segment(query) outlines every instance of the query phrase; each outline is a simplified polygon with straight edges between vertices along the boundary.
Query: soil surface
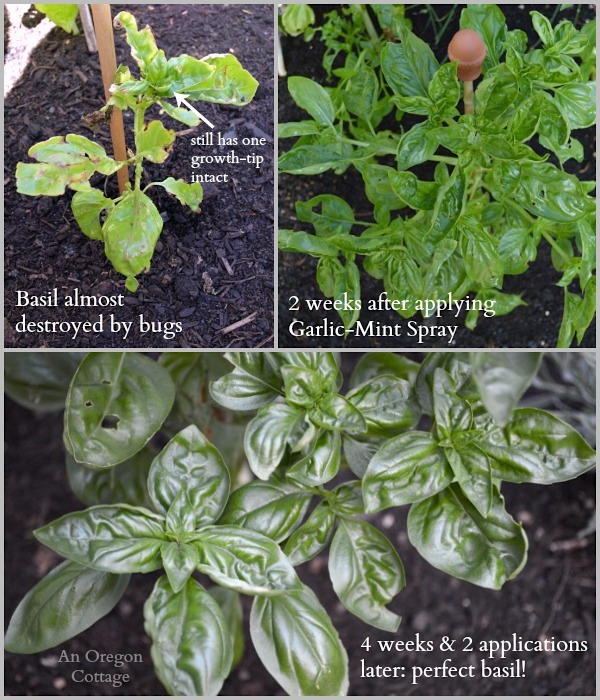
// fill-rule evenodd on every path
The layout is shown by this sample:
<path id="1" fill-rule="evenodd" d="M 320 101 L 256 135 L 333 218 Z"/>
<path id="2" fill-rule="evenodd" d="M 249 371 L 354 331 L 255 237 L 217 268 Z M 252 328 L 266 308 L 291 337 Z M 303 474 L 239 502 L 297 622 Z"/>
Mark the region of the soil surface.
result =
<path id="1" fill-rule="evenodd" d="M 563 290 L 555 285 L 562 275 L 552 267 L 549 245 L 543 240 L 538 249 L 538 255 L 525 274 L 505 277 L 503 292 L 521 295 L 527 306 L 518 307 L 507 316 L 486 318 L 481 314 L 476 328 L 471 332 L 464 325 L 466 312 L 461 312 L 456 319 L 453 313 L 426 319 L 417 314 L 412 320 L 425 327 L 459 325 L 453 340 L 449 343 L 449 334 L 434 336 L 428 335 L 420 346 L 418 337 L 409 335 L 408 322 L 393 311 L 362 311 L 360 318 L 363 323 L 373 320 L 377 324 L 403 327 L 401 336 L 376 337 L 296 337 L 289 331 L 292 321 L 301 321 L 305 327 L 323 325 L 323 319 L 331 326 L 344 328 L 336 311 L 309 311 L 303 300 L 325 299 L 316 282 L 316 258 L 298 254 L 279 253 L 278 307 L 279 347 L 415 348 L 484 347 L 534 348 L 555 347 L 563 312 Z M 365 196 L 362 177 L 352 166 L 340 177 L 330 171 L 318 176 L 294 176 L 283 173 L 279 174 L 279 227 L 300 230 L 311 225 L 298 222 L 295 213 L 295 203 L 322 194 L 336 194 L 352 204 L 358 220 L 373 221 L 372 206 Z M 324 48 L 318 34 L 311 42 L 305 43 L 302 37 L 282 37 L 282 44 L 288 76 L 305 75 L 327 86 L 327 77 L 321 63 Z M 433 26 L 421 6 L 408 6 L 406 15 L 412 20 L 414 31 L 429 44 L 440 61 L 445 60 L 449 40 L 459 27 L 460 6 L 432 5 L 442 22 L 449 20 L 443 37 L 436 44 Z M 526 5 L 524 10 L 515 5 L 500 5 L 510 29 L 520 29 L 528 33 L 530 48 L 538 39 L 532 28 L 529 10 L 534 9 L 551 18 L 569 19 L 579 26 L 595 16 L 590 5 L 576 5 L 558 15 L 556 5 Z M 595 128 L 573 132 L 584 145 L 585 157 L 581 165 L 571 159 L 564 168 L 589 181 L 595 177 Z M 295 105 L 287 90 L 286 79 L 279 79 L 279 122 L 306 120 L 307 114 Z M 357 260 L 361 275 L 361 292 L 364 310 L 371 300 L 377 300 L 384 290 L 382 282 L 364 272 L 359 255 Z M 595 347 L 595 320 L 585 334 L 581 347 Z M 315 6 L 318 27 L 323 23 L 323 15 L 340 6 Z M 427 180 L 433 180 L 433 171 L 420 165 L 419 176 Z M 280 143 L 280 152 L 294 144 L 291 138 Z M 300 310 L 289 309 L 295 303 L 293 297 L 300 298 Z M 575 284 L 571 291 L 580 291 Z"/>
<path id="2" fill-rule="evenodd" d="M 226 167 L 214 163 L 193 171 L 191 163 L 192 155 L 227 155 L 227 148 L 191 146 L 191 139 L 210 130 L 204 125 L 188 131 L 184 125 L 163 115 L 163 124 L 179 133 L 168 161 L 158 166 L 146 161 L 144 182 L 173 177 L 191 181 L 192 173 L 229 174 L 229 182 L 205 184 L 201 214 L 194 214 L 160 187 L 149 191 L 165 222 L 149 271 L 138 277 L 140 285 L 136 293 L 127 292 L 123 278 L 105 257 L 102 242 L 90 240 L 79 230 L 70 209 L 72 190 L 59 197 L 29 197 L 15 193 L 16 162 L 32 162 L 26 153 L 32 145 L 55 135 L 77 133 L 99 141 L 111 154 L 110 133 L 106 124 L 95 137 L 81 119 L 104 105 L 104 99 L 98 55 L 88 53 L 83 33 L 73 37 L 56 28 L 35 50 L 23 76 L 5 100 L 5 347 L 261 347 L 273 345 L 273 5 L 174 5 L 136 5 L 133 10 L 140 27 L 151 24 L 159 47 L 170 57 L 185 53 L 199 58 L 211 53 L 233 53 L 260 83 L 254 100 L 243 108 L 201 103 L 195 105 L 223 136 L 238 138 L 237 157 L 257 154 L 265 158 L 260 169 L 244 162 Z M 18 289 L 40 296 L 57 289 L 60 301 L 76 288 L 84 295 L 124 295 L 123 306 L 100 308 L 78 307 L 16 307 Z M 18 332 L 24 313 L 28 322 L 63 321 L 98 321 L 102 313 L 104 326 L 76 335 L 51 331 Z M 122 30 L 115 33 L 117 61 L 134 67 Z M 96 174 L 91 183 L 117 197 L 116 177 L 105 178 Z M 110 331 L 110 315 L 118 322 L 132 322 L 130 334 Z M 132 112 L 124 113 L 127 141 L 132 141 Z M 242 139 L 264 139 L 264 145 L 242 145 Z M 128 5 L 111 6 L 113 18 L 121 9 L 133 9 Z M 155 108 L 147 113 L 148 120 L 159 115 Z M 174 334 L 174 323 L 181 323 L 181 331 Z"/>
<path id="3" fill-rule="evenodd" d="M 523 571 L 499 593 L 453 579 L 433 568 L 412 549 L 406 537 L 406 507 L 383 513 L 372 520 L 397 547 L 406 569 L 407 585 L 390 607 L 404 618 L 397 634 L 381 632 L 359 621 L 341 607 L 328 579 L 326 554 L 298 569 L 303 582 L 312 587 L 331 616 L 349 653 L 350 695 L 461 695 L 574 696 L 595 694 L 595 536 L 577 537 L 590 521 L 595 509 L 595 473 L 588 473 L 578 479 L 553 486 L 504 485 L 507 510 L 524 525 L 530 544 L 528 561 Z M 157 574 L 134 575 L 124 597 L 112 612 L 76 638 L 48 651 L 33 655 L 6 654 L 5 695 L 165 695 L 164 690 L 153 674 L 149 640 L 143 630 L 142 607 Z M 59 561 L 59 557 L 33 539 L 32 530 L 66 513 L 83 507 L 70 493 L 65 476 L 61 413 L 39 415 L 6 400 L 5 511 L 5 606 L 7 623 L 21 597 Z M 222 695 L 283 696 L 281 689 L 265 670 L 254 651 L 248 632 L 249 598 L 245 598 L 246 655 L 223 687 Z M 586 642 L 587 652 L 509 652 L 504 660 L 477 651 L 481 641 L 514 639 L 545 640 Z M 440 667 L 448 657 L 456 667 L 476 666 L 475 678 L 427 678 L 412 684 L 413 667 Z M 118 689 L 105 682 L 74 683 L 70 674 L 79 667 L 87 673 L 128 673 L 131 679 Z M 105 654 L 142 654 L 142 661 L 115 669 L 110 663 L 86 661 L 85 656 L 90 650 Z M 433 651 L 376 652 L 378 640 L 410 641 L 433 643 Z M 404 666 L 406 678 L 361 678 L 361 660 L 368 666 Z M 519 677 L 482 678 L 478 675 L 484 658 L 488 666 L 509 668 L 518 660 L 526 662 Z M 59 662 L 61 651 L 80 655 L 81 663 Z M 444 636 L 457 640 L 453 652 L 440 649 Z M 469 636 L 473 641 L 474 651 L 462 652 Z M 344 356 L 345 364 L 356 362 L 357 354 Z M 367 636 L 372 645 L 369 652 L 361 646 Z"/>

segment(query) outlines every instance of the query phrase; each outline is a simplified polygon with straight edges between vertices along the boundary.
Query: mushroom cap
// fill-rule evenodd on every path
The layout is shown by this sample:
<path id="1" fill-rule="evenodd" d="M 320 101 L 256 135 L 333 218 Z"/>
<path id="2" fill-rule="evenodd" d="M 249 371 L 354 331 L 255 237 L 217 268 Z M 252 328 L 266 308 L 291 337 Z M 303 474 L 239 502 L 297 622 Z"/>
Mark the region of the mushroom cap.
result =
<path id="1" fill-rule="evenodd" d="M 458 66 L 457 75 L 460 81 L 472 81 L 479 77 L 481 73 L 481 66 L 486 56 L 486 48 L 482 39 L 478 33 L 471 29 L 462 29 L 457 32 L 452 39 L 448 47 L 448 56 L 451 61 L 458 61 Z"/>

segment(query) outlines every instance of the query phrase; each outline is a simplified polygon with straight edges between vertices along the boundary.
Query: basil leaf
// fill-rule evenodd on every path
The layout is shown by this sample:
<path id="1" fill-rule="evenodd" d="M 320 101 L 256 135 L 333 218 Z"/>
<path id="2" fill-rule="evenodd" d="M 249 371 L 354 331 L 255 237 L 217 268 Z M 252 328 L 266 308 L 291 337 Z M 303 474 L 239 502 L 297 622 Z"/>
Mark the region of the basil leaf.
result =
<path id="1" fill-rule="evenodd" d="M 70 382 L 82 358 L 82 354 L 78 352 L 54 353 L 56 352 L 9 352 L 4 354 L 4 391 L 15 402 L 27 408 L 40 411 L 54 411 L 64 407 Z"/>
<path id="2" fill-rule="evenodd" d="M 483 402 L 486 408 L 501 427 L 505 426 L 520 399 L 535 377 L 540 365 L 542 354 L 533 352 L 523 353 L 500 352 L 488 353 L 478 353 L 472 352 L 470 356 L 473 374 Z"/>
<path id="3" fill-rule="evenodd" d="M 405 28 L 402 28 L 401 37 L 401 43 L 387 43 L 381 54 L 381 67 L 387 83 L 396 94 L 407 97 L 416 96 L 421 96 L 429 99 L 429 84 L 439 65 L 429 45 Z"/>
<path id="4" fill-rule="evenodd" d="M 298 106 L 307 111 L 316 122 L 324 126 L 329 126 L 333 127 L 333 121 L 335 117 L 335 108 L 327 91 L 320 85 L 314 81 L 308 78 L 300 76 L 293 76 L 288 79 L 288 90 L 292 98 Z"/>
<path id="5" fill-rule="evenodd" d="M 361 486 L 361 482 L 357 480 L 341 483 L 332 492 L 333 499 L 328 502 L 331 509 L 336 515 L 343 516 L 364 515 L 365 509 Z"/>
<path id="6" fill-rule="evenodd" d="M 284 547 L 284 552 L 294 567 L 314 558 L 327 547 L 333 536 L 336 517 L 327 504 L 323 502 L 318 504 L 305 523 L 292 533 Z"/>
<path id="7" fill-rule="evenodd" d="M 305 587 L 300 590 L 286 593 L 276 597 L 257 597 L 254 602 L 250 618 L 250 632 L 257 654 L 267 670 L 290 696 L 323 695 L 337 696 L 345 695 L 348 689 L 348 661 L 346 652 L 327 613 L 311 590 Z"/>
<path id="8" fill-rule="evenodd" d="M 473 412 L 470 403 L 458 395 L 458 383 L 445 369 L 438 367 L 434 371 L 433 392 L 434 413 L 436 424 L 436 428 L 439 435 L 444 438 L 451 438 L 455 431 L 465 431 L 471 428 L 473 417 Z"/>
<path id="9" fill-rule="evenodd" d="M 593 125 L 596 120 L 596 85 L 594 81 L 588 82 L 571 82 L 557 88 L 554 93 L 554 98 L 560 107 L 563 115 L 571 129 L 578 129 L 587 128 Z"/>
<path id="10" fill-rule="evenodd" d="M 305 408 L 314 405 L 323 392 L 323 383 L 320 375 L 315 371 L 308 369 L 290 365 L 282 366 L 281 372 L 284 382 L 286 401 L 290 404 Z"/>
<path id="11" fill-rule="evenodd" d="M 433 417 L 434 410 L 434 378 L 437 368 L 443 368 L 456 383 L 455 390 L 458 395 L 472 403 L 478 399 L 478 393 L 472 378 L 472 373 L 467 354 L 459 352 L 457 353 L 431 353 L 426 356 L 419 369 L 415 386 L 418 399 L 425 413 Z"/>
<path id="12" fill-rule="evenodd" d="M 484 434 L 481 445 L 490 458 L 495 478 L 516 483 L 524 482 L 546 484 L 560 482 L 574 478 L 595 466 L 595 452 L 575 429 L 554 416 L 542 410 L 530 408 L 516 409 L 510 421 L 506 425 L 503 432 L 495 431 Z"/>
<path id="13" fill-rule="evenodd" d="M 485 453 L 475 445 L 466 445 L 459 447 L 445 449 L 445 455 L 464 494 L 477 509 L 483 517 L 487 517 L 492 506 L 493 492 L 493 485 L 490 461 Z"/>
<path id="14" fill-rule="evenodd" d="M 266 480 L 279 465 L 284 455 L 290 439 L 303 417 L 303 413 L 297 409 L 286 404 L 276 403 L 265 406 L 260 410 L 256 417 L 251 420 L 247 427 L 244 440 L 244 446 L 249 465 L 256 476 L 260 479 Z"/>
<path id="15" fill-rule="evenodd" d="M 238 665 L 244 656 L 245 644 L 243 629 L 243 611 L 240 594 L 235 591 L 219 586 L 213 586 L 207 591 L 221 607 L 230 636 L 233 652 L 232 669 Z"/>
<path id="16" fill-rule="evenodd" d="M 121 598 L 129 582 L 129 575 L 119 575 L 91 569 L 70 561 L 65 561 L 51 571 L 26 594 L 17 607 L 11 618 L 5 637 L 5 650 L 13 653 L 32 654 L 54 647 L 81 633 L 110 612 Z"/>
<path id="17" fill-rule="evenodd" d="M 486 46 L 486 57 L 483 64 L 483 69 L 485 73 L 491 68 L 499 63 L 504 50 L 504 44 L 506 40 L 507 30 L 505 18 L 501 10 L 495 5 L 470 5 L 462 10 L 460 20 L 460 29 L 474 29 L 480 36 Z"/>
<path id="18" fill-rule="evenodd" d="M 369 523 L 343 519 L 331 544 L 329 560 L 329 572 L 334 589 L 344 607 L 361 619 L 379 629 L 395 633 L 400 624 L 401 618 L 384 607 L 398 593 L 404 588 L 405 580 L 402 563 L 396 551 L 387 538 Z"/>
<path id="19" fill-rule="evenodd" d="M 345 398 L 337 394 L 328 394 L 321 399 L 316 407 L 309 412 L 310 419 L 317 425 L 329 430 L 355 432 L 366 432 L 366 423 L 360 412 L 354 407 L 352 403 Z"/>
<path id="20" fill-rule="evenodd" d="M 366 122 L 371 122 L 373 114 L 377 107 L 377 101 L 380 87 L 377 75 L 371 67 L 363 64 L 358 72 L 349 79 L 346 83 L 342 94 L 342 98 L 344 105 L 348 111 Z"/>
<path id="21" fill-rule="evenodd" d="M 167 372 L 155 362 L 139 353 L 109 352 L 95 352 L 87 355 L 80 365 L 72 381 L 68 394 L 65 415 L 65 437 L 69 450 L 77 462 L 94 467 L 110 467 L 125 461 L 137 453 L 159 429 L 167 417 L 173 404 L 175 392 L 173 384 Z"/>
<path id="22" fill-rule="evenodd" d="M 231 526 L 210 526 L 197 532 L 193 543 L 197 551 L 198 560 L 197 567 L 199 571 L 208 575 L 214 582 L 242 593 L 254 595 L 276 595 L 285 590 L 297 589 L 301 585 L 292 566 L 276 543 L 259 533 L 243 528 Z"/>
<path id="23" fill-rule="evenodd" d="M 185 586 L 189 578 L 196 567 L 198 558 L 196 549 L 192 544 L 176 542 L 165 542 L 161 548 L 161 553 L 162 563 L 166 573 L 170 585 L 175 593 L 180 592 Z"/>
<path id="24" fill-rule="evenodd" d="M 184 486 L 177 494 L 173 500 L 167 512 L 165 520 L 165 530 L 169 537 L 174 537 L 178 542 L 182 535 L 188 534 L 194 531 L 195 527 L 195 517 L 194 508 L 188 493 Z"/>
<path id="25" fill-rule="evenodd" d="M 506 581 L 516 576 L 525 564 L 527 549 L 527 540 L 522 527 L 514 521 L 504 508 L 504 499 L 494 486 L 491 508 L 487 517 L 483 517 L 464 495 L 459 486 L 451 486 L 442 492 L 411 507 L 408 518 L 408 534 L 410 542 L 431 565 L 453 576 L 486 588 L 499 590 Z"/>
<path id="26" fill-rule="evenodd" d="M 63 556 L 85 566 L 115 573 L 146 573 L 161 568 L 160 548 L 165 540 L 163 518 L 145 509 L 122 505 L 99 505 L 83 511 L 70 513 L 34 531 L 36 539 Z"/>
<path id="27" fill-rule="evenodd" d="M 404 505 L 425 499 L 446 488 L 453 481 L 454 476 L 443 451 L 430 433 L 419 431 L 412 431 L 386 441 L 374 456 L 369 465 L 362 481 L 363 495 L 367 512 L 375 512 L 394 506 Z"/>
<path id="28" fill-rule="evenodd" d="M 221 607 L 202 586 L 190 578 L 179 593 L 173 591 L 165 575 L 158 579 L 150 596 L 144 604 L 145 631 L 152 641 L 151 654 L 157 676 L 170 694 L 188 696 L 217 695 L 231 669 L 233 654 L 230 634 Z"/>
<path id="29" fill-rule="evenodd" d="M 149 472 L 148 485 L 150 496 L 157 511 L 166 515 L 179 493 L 184 490 L 193 510 L 196 527 L 200 527 L 216 520 L 224 508 L 229 494 L 230 482 L 229 472 L 216 448 L 212 445 L 196 426 L 189 426 L 174 437 L 154 460 Z"/>
<path id="30" fill-rule="evenodd" d="M 76 462 L 71 455 L 66 454 L 66 469 L 69 485 L 75 496 L 87 506 L 124 503 L 129 505 L 150 508 L 154 508 L 149 496 L 147 486 L 147 478 L 151 462 L 154 456 L 154 451 L 147 446 L 130 459 L 110 469 L 92 469 Z"/>
<path id="31" fill-rule="evenodd" d="M 398 146 L 397 161 L 399 170 L 407 170 L 412 167 L 428 160 L 436 151 L 438 146 L 436 140 L 430 136 L 433 125 L 427 121 L 416 125 L 402 135 Z M 401 205 L 392 207 L 395 209 L 401 208 Z"/>
<path id="32" fill-rule="evenodd" d="M 359 360 L 354 369 L 350 378 L 350 387 L 353 389 L 362 384 L 380 375 L 391 375 L 414 384 L 419 366 L 417 362 L 391 352 L 371 352 L 363 355 Z"/>
<path id="33" fill-rule="evenodd" d="M 390 437 L 415 425 L 420 417 L 421 413 L 411 382 L 389 375 L 385 375 L 373 378 L 351 390 L 347 395 L 347 399 L 356 407 L 366 421 L 368 431 L 370 435 L 378 435 Z"/>
<path id="34" fill-rule="evenodd" d="M 321 195 L 304 202 L 300 201 L 296 202 L 296 213 L 300 221 L 311 223 L 315 229 L 317 235 L 325 237 L 338 233 L 349 233 L 356 222 L 353 210 L 342 198 L 334 195 Z M 315 211 L 320 206 L 321 214 Z"/>
<path id="35" fill-rule="evenodd" d="M 449 180 L 439 188 L 435 205 L 432 215 L 432 224 L 425 236 L 434 244 L 438 244 L 450 233 L 456 224 L 463 210 L 463 203 L 466 192 L 466 183 L 464 171 L 457 166 L 452 173 Z"/>
<path id="36" fill-rule="evenodd" d="M 378 436 L 364 435 L 349 435 L 345 434 L 343 443 L 344 453 L 347 463 L 352 472 L 359 478 L 363 478 L 371 460 L 383 443 L 385 439 Z"/>
<path id="37" fill-rule="evenodd" d="M 308 454 L 287 470 L 287 475 L 296 481 L 307 486 L 318 486 L 329 482 L 335 477 L 340 468 L 341 446 L 341 438 L 339 432 L 323 430 L 312 446 Z"/>
<path id="38" fill-rule="evenodd" d="M 271 386 L 263 380 L 237 368 L 234 371 L 210 383 L 210 393 L 214 400 L 226 408 L 235 411 L 252 411 L 262 407 L 274 400 L 279 395 L 278 388 Z"/>
<path id="39" fill-rule="evenodd" d="M 312 493 L 304 490 L 295 484 L 280 479 L 272 475 L 268 481 L 254 480 L 242 486 L 232 493 L 219 522 L 220 524 L 235 525 L 261 533 L 276 542 L 284 541 L 301 523 L 312 499 Z"/>
<path id="40" fill-rule="evenodd" d="M 278 246 L 281 251 L 286 252 L 296 252 L 306 254 L 323 259 L 333 259 L 337 262 L 337 257 L 339 254 L 339 247 L 327 240 L 305 232 L 297 232 L 280 228 L 278 232 Z"/>

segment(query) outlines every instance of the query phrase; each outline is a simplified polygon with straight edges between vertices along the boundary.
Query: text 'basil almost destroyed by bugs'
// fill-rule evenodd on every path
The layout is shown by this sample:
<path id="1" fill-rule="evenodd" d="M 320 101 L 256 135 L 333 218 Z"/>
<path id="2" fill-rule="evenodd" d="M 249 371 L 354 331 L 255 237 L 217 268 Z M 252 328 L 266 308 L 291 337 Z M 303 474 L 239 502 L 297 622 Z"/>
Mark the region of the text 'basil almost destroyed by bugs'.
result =
<path id="1" fill-rule="evenodd" d="M 80 135 L 55 136 L 30 148 L 28 153 L 38 164 L 19 163 L 16 170 L 18 192 L 29 196 L 58 196 L 64 194 L 67 187 L 75 191 L 71 204 L 73 214 L 84 235 L 103 242 L 106 256 L 118 272 L 126 276 L 126 287 L 133 292 L 138 286 L 137 276 L 148 269 L 164 223 L 159 211 L 146 193 L 152 186 L 160 186 L 194 212 L 199 212 L 203 194 L 202 185 L 171 177 L 142 186 L 144 159 L 153 163 L 164 163 L 172 150 L 176 135 L 174 130 L 166 128 L 160 119 L 145 120 L 146 112 L 156 104 L 166 115 L 190 127 L 200 124 L 198 114 L 172 103 L 177 94 L 185 94 L 190 102 L 203 101 L 243 107 L 253 99 L 258 83 L 232 54 L 211 54 L 201 60 L 185 54 L 167 60 L 163 51 L 158 49 L 150 26 L 139 31 L 135 18 L 128 12 L 120 12 L 115 19 L 115 26 L 123 29 L 139 74 L 138 78 L 124 65 L 119 66 L 111 90 L 111 97 L 96 117 L 110 119 L 111 109 L 132 110 L 134 117 L 133 131 L 135 148 L 129 152 L 127 161 L 117 161 L 107 155 L 103 147 Z M 91 186 L 90 180 L 96 172 L 107 177 L 124 166 L 133 166 L 135 170 L 133 186 L 129 183 L 121 195 L 113 199 L 107 198 L 102 190 Z"/>
<path id="2" fill-rule="evenodd" d="M 549 484 L 576 478 L 595 465 L 595 452 L 575 429 L 547 411 L 517 406 L 539 369 L 540 353 L 431 353 L 420 363 L 392 353 L 365 354 L 345 378 L 333 353 L 163 353 L 156 361 L 139 353 L 16 353 L 6 355 L 6 391 L 15 401 L 38 410 L 64 409 L 64 438 L 69 486 L 87 508 L 66 514 L 34 531 L 36 539 L 66 559 L 27 593 L 11 617 L 5 640 L 8 652 L 27 654 L 50 649 L 90 627 L 118 603 L 134 573 L 152 576 L 155 586 L 144 604 L 144 624 L 157 677 L 173 695 L 215 695 L 245 652 L 242 596 L 250 597 L 249 632 L 257 654 L 267 670 L 289 695 L 343 695 L 349 691 L 347 654 L 327 611 L 295 568 L 326 552 L 332 586 L 343 607 L 362 621 L 390 634 L 397 631 L 402 618 L 387 605 L 401 608 L 407 573 L 393 543 L 369 521 L 368 515 L 387 509 L 408 508 L 407 539 L 430 564 L 451 576 L 497 591 L 526 565 L 527 539 L 523 526 L 507 511 L 502 493 L 503 482 Z"/>

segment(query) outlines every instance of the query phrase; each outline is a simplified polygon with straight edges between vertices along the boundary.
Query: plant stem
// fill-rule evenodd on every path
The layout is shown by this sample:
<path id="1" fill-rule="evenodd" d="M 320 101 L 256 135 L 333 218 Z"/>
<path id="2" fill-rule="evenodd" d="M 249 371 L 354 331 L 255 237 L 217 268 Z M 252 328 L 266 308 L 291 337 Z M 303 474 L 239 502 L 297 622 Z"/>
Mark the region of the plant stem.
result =
<path id="1" fill-rule="evenodd" d="M 144 118 L 146 107 L 142 106 L 136 106 L 134 109 L 134 136 L 137 143 L 137 135 L 143 130 L 144 124 Z M 141 180 L 143 172 L 143 157 L 141 157 L 136 161 L 135 172 L 135 178 L 134 189 L 139 191 L 141 188 Z"/>
<path id="2" fill-rule="evenodd" d="M 464 114 L 474 114 L 473 88 L 473 81 L 464 81 Z"/>
<path id="3" fill-rule="evenodd" d="M 519 204 L 510 198 L 502 199 L 502 203 L 507 204 L 512 207 L 516 211 L 517 211 L 532 224 L 536 222 L 536 219 L 531 215 Z M 490 189 L 487 187 L 486 185 L 486 189 Z"/>
<path id="4" fill-rule="evenodd" d="M 569 262 L 571 258 L 566 252 L 562 250 L 553 237 L 545 230 L 541 229 L 542 235 L 545 239 L 551 246 L 554 250 L 565 262 Z"/>
<path id="5" fill-rule="evenodd" d="M 363 22 L 366 30 L 372 42 L 375 44 L 379 43 L 379 37 L 372 22 L 367 9 L 366 5 L 361 4 L 360 9 Z"/>
<path id="6" fill-rule="evenodd" d="M 453 165 L 458 165 L 458 158 L 448 156 L 436 155 L 432 155 L 434 156 L 429 156 L 429 160 L 446 163 Z"/>

